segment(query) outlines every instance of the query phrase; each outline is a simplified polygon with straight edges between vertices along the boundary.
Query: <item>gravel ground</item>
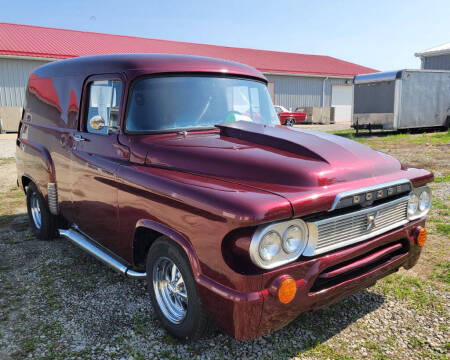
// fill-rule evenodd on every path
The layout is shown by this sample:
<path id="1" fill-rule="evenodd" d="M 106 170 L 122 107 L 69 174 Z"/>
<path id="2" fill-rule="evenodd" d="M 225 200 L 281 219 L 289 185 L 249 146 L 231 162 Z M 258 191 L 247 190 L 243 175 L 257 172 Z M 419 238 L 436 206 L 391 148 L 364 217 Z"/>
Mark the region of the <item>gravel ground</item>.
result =
<path id="1" fill-rule="evenodd" d="M 431 234 L 418 265 L 410 271 L 402 271 L 378 282 L 375 286 L 360 292 L 326 309 L 301 315 L 285 328 L 253 341 L 239 342 L 218 331 L 200 341 L 188 344 L 179 343 L 166 333 L 156 319 L 143 281 L 127 279 L 113 272 L 65 240 L 37 241 L 29 231 L 23 196 L 15 187 L 15 165 L 12 159 L 0 159 L 0 359 L 143 359 L 147 358 L 170 359 L 263 359 L 364 359 L 448 359 L 449 341 L 449 235 L 439 224 L 448 224 L 450 217 L 449 181 L 439 181 L 450 175 L 450 147 L 437 143 L 409 143 L 409 138 L 388 140 L 375 137 L 361 140 L 401 158 L 406 163 L 422 162 L 437 173 L 439 182 L 433 185 L 435 200 L 440 207 L 432 211 L 429 226 Z"/>

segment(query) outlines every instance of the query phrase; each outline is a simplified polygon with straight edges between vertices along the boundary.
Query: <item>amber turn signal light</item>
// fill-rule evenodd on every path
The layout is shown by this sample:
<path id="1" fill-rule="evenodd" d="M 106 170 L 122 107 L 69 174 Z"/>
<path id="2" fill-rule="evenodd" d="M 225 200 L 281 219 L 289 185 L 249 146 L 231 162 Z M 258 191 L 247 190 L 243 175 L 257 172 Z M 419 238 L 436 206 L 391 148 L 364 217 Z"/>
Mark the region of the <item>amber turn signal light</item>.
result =
<path id="1" fill-rule="evenodd" d="M 277 293 L 279 301 L 282 303 L 286 304 L 292 301 L 294 298 L 296 294 L 297 288 L 295 280 L 291 278 L 287 278 L 282 281 L 279 288 Z"/>
<path id="2" fill-rule="evenodd" d="M 296 281 L 292 277 L 288 275 L 282 275 L 275 279 L 270 287 L 270 293 L 278 298 L 279 302 L 286 304 L 291 302 L 295 297 L 297 289 Z"/>
<path id="3" fill-rule="evenodd" d="M 423 247 L 425 244 L 427 236 L 427 232 L 425 228 L 422 227 L 418 227 L 417 229 L 416 238 L 416 242 L 418 246 Z"/>

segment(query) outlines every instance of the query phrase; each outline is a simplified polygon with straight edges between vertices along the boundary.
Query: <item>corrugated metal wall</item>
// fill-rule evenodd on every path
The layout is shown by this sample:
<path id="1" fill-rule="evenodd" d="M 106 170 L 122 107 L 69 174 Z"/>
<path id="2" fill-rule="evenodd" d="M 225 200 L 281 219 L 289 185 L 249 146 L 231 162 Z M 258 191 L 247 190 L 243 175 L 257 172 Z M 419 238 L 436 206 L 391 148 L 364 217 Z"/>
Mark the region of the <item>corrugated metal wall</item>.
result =
<path id="1" fill-rule="evenodd" d="M 339 79 L 329 78 L 325 80 L 325 78 L 282 75 L 265 75 L 269 82 L 274 83 L 274 88 L 275 98 L 274 103 L 294 110 L 298 107 L 322 107 L 322 96 L 324 91 L 325 96 L 323 106 L 331 106 L 331 86 L 337 84 L 346 84 L 346 79 Z M 325 82 L 325 87 L 323 88 L 324 80 Z"/>
<path id="2" fill-rule="evenodd" d="M 422 69 L 439 70 L 450 70 L 450 55 L 442 55 L 438 56 L 434 56 L 426 57 L 422 58 Z"/>
<path id="3" fill-rule="evenodd" d="M 25 90 L 30 72 L 35 68 L 46 63 L 45 61 L 14 59 L 0 58 L 0 106 L 7 106 L 22 107 L 23 105 Z"/>

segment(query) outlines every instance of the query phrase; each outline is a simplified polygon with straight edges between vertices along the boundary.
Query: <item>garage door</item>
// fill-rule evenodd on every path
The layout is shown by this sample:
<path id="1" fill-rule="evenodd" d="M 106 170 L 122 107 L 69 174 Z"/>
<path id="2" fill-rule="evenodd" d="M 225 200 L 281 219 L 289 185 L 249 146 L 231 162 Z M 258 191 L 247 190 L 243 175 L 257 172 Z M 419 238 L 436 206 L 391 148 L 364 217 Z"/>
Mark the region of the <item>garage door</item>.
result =
<path id="1" fill-rule="evenodd" d="M 353 100 L 352 98 L 353 94 L 351 85 L 332 85 L 332 95 L 331 104 L 335 109 L 335 122 L 350 122 L 352 115 L 352 106 Z"/>

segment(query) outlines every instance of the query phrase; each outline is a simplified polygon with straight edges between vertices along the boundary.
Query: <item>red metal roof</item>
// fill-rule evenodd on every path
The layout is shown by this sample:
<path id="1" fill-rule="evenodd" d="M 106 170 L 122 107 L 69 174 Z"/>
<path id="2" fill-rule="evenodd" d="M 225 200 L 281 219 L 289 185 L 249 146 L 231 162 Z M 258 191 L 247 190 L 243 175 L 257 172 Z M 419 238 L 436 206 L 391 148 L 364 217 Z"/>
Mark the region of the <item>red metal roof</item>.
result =
<path id="1" fill-rule="evenodd" d="M 79 56 L 101 54 L 124 53 L 155 53 L 188 54 L 215 57 L 239 62 L 250 65 L 265 73 L 283 73 L 346 76 L 353 76 L 359 74 L 376 72 L 377 70 L 340 60 L 329 56 L 312 55 L 220 46 L 145 38 L 70 30 L 8 23 L 0 23 L 0 55 L 8 55 L 38 57 L 61 59 Z"/>

